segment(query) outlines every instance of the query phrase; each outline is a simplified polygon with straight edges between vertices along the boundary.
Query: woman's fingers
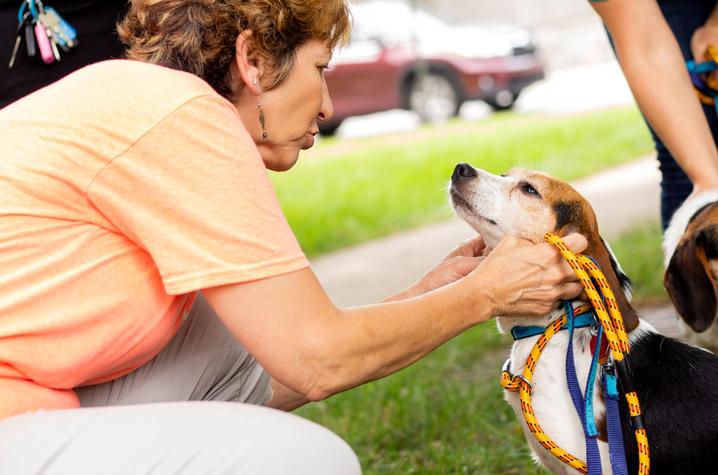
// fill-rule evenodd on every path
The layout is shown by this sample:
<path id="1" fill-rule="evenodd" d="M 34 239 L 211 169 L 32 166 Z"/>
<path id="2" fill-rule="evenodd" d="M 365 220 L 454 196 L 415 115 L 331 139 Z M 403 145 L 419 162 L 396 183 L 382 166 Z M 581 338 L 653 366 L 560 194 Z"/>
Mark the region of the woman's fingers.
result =
<path id="1" fill-rule="evenodd" d="M 476 237 L 463 241 L 460 245 L 445 258 L 445 260 L 460 256 L 472 257 L 476 257 L 481 255 L 484 250 L 486 246 L 484 241 L 481 236 L 476 236 Z"/>
<path id="2" fill-rule="evenodd" d="M 484 275 L 482 280 L 490 291 L 495 314 L 506 315 L 543 315 L 555 308 L 560 300 L 574 298 L 580 294 L 582 289 L 577 277 L 554 246 L 546 243 L 535 244 L 517 237 L 510 236 L 504 238 L 479 267 L 475 273 Z M 572 251 L 579 253 L 585 250 L 588 244 L 586 238 L 578 234 L 571 234 L 563 240 Z"/>
<path id="3" fill-rule="evenodd" d="M 560 300 L 571 300 L 577 298 L 584 290 L 582 285 L 578 282 L 569 282 L 563 284 L 560 288 L 560 292 L 559 296 L 558 296 Z"/>
<path id="4" fill-rule="evenodd" d="M 576 254 L 582 253 L 586 249 L 588 245 L 588 241 L 583 235 L 576 233 L 571 233 L 562 238 L 564 242 L 569 249 Z"/>

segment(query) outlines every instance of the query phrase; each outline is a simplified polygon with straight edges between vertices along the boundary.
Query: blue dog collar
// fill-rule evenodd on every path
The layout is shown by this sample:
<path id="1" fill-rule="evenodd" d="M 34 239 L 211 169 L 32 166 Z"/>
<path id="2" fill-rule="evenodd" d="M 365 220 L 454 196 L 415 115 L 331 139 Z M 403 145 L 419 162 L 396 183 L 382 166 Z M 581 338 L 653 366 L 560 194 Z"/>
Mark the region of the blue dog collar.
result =
<path id="1" fill-rule="evenodd" d="M 542 334 L 544 333 L 547 327 L 537 326 L 516 326 L 511 329 L 511 334 L 514 340 L 519 340 Z M 574 328 L 580 328 L 593 326 L 596 322 L 593 310 L 589 310 L 574 317 Z M 561 326 L 560 330 L 564 330 L 567 329 L 568 321 Z"/>

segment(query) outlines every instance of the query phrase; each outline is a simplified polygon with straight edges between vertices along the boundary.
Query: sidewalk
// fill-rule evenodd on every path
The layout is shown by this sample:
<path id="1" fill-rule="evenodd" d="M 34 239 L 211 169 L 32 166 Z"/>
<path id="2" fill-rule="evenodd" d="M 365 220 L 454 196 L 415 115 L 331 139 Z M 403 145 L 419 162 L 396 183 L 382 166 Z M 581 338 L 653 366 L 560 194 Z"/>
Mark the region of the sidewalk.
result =
<path id="1" fill-rule="evenodd" d="M 455 218 L 448 221 L 397 234 L 319 257 L 312 262 L 313 268 L 323 286 L 335 303 L 341 307 L 374 303 L 407 287 L 437 263 L 463 240 L 473 236 L 475 232 L 460 219 Z M 603 237 L 609 240 L 641 223 L 659 220 L 659 188 L 660 176 L 655 159 L 651 156 L 605 171 L 572 184 L 593 205 Z M 656 318 L 655 324 L 666 334 L 676 334 L 675 318 L 671 308 L 651 309 L 648 313 Z"/>

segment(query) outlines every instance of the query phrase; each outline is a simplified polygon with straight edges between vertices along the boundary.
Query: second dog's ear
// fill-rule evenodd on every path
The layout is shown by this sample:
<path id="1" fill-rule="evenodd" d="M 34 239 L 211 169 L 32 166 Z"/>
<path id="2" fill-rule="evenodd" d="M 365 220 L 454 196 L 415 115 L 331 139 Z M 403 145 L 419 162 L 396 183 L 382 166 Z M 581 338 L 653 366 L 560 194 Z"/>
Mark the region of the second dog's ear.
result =
<path id="1" fill-rule="evenodd" d="M 712 228 L 705 228 L 690 236 L 686 237 L 678 244 L 669 264 L 664 277 L 664 285 L 676 309 L 681 317 L 694 331 L 699 332 L 705 331 L 713 322 L 716 316 L 717 305 L 716 298 L 716 284 L 708 260 L 718 252 L 718 237 Z"/>

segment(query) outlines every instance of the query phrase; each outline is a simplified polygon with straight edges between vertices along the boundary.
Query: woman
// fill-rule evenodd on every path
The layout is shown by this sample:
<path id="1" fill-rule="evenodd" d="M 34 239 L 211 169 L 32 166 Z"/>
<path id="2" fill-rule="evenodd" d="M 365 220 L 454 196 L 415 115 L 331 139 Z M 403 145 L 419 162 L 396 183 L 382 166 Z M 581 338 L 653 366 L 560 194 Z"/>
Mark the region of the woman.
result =
<path id="1" fill-rule="evenodd" d="M 576 296 L 581 287 L 553 247 L 508 238 L 483 259 L 480 239 L 465 244 L 406 291 L 382 304 L 338 310 L 322 289 L 282 215 L 265 170 L 287 171 L 314 141 L 318 121 L 331 117 L 332 109 L 323 74 L 334 46 L 347 38 L 349 26 L 345 0 L 320 1 L 240 0 L 209 1 L 135 0 L 119 30 L 133 61 L 108 61 L 85 68 L 0 110 L 0 178 L 4 187 L 0 205 L 0 459 L 10 474 L 35 473 L 48 466 L 74 473 L 212 472 L 291 473 L 358 473 L 356 457 L 342 440 L 309 422 L 256 404 L 287 410 L 382 377 L 407 366 L 462 331 L 497 314 L 544 314 L 561 299 Z M 567 240 L 576 252 L 585 249 L 586 241 L 576 234 Z"/>
<path id="2" fill-rule="evenodd" d="M 718 132 L 718 121 L 715 108 L 701 105 L 695 94 L 686 69 L 685 61 L 694 58 L 698 62 L 704 61 L 707 44 L 718 46 L 718 14 L 715 0 L 607 0 L 591 3 L 603 20 L 610 34 L 620 63 L 642 113 L 650 124 L 662 175 L 661 216 L 664 231 L 674 212 L 690 194 L 696 195 L 704 191 L 718 188 L 718 154 L 715 137 Z"/>

